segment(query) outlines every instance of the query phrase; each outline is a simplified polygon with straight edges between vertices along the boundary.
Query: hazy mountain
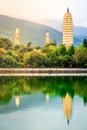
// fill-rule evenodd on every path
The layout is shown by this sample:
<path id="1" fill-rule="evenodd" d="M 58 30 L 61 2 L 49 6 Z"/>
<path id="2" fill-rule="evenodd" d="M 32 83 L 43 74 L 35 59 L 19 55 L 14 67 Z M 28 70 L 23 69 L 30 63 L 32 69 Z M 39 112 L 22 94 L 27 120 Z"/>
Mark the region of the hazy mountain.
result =
<path id="1" fill-rule="evenodd" d="M 61 20 L 49 19 L 39 19 L 35 20 L 37 23 L 45 25 L 53 28 L 61 32 L 62 32 L 62 21 Z M 32 19 L 32 21 L 33 21 L 33 20 Z"/>
<path id="2" fill-rule="evenodd" d="M 6 37 L 10 38 L 13 42 L 14 41 L 14 37 L 15 29 L 17 25 L 20 27 L 21 35 L 21 43 L 26 44 L 30 41 L 31 41 L 33 45 L 39 45 L 41 46 L 45 44 L 45 35 L 46 31 L 49 31 L 50 33 L 51 40 L 52 42 L 55 38 L 59 44 L 62 43 L 62 34 L 61 32 L 56 29 L 51 28 L 54 26 L 56 27 L 54 28 L 58 27 L 60 28 L 59 30 L 61 29 L 61 22 L 60 20 L 58 25 L 56 20 L 55 22 L 51 21 L 51 24 L 48 25 L 50 26 L 52 25 L 52 27 L 49 27 L 46 25 L 42 25 L 42 22 L 41 24 L 37 23 L 24 20 L 20 20 L 15 18 L 13 18 L 6 16 L 0 15 L 0 37 Z M 75 45 L 80 44 L 81 44 L 81 40 L 82 42 L 81 38 L 75 37 L 74 40 Z"/>
<path id="3" fill-rule="evenodd" d="M 74 38 L 75 45 L 82 44 L 84 38 L 87 38 L 87 27 L 82 27 L 74 26 L 74 36 L 77 38 Z M 61 32 L 62 32 L 62 21 L 60 20 L 44 19 L 40 20 L 37 21 L 37 22 L 44 25 L 51 27 Z"/>
<path id="4" fill-rule="evenodd" d="M 7 37 L 11 39 L 13 41 L 14 41 L 14 37 L 15 29 L 17 25 L 20 27 L 21 35 L 21 42 L 25 44 L 29 42 L 30 40 L 33 44 L 34 45 L 44 45 L 45 41 L 45 35 L 46 31 L 49 31 L 50 32 L 50 36 L 52 41 L 55 39 L 57 39 L 58 43 L 61 43 L 62 39 L 62 33 L 50 27 L 40 24 L 28 21 L 16 19 L 17 18 L 13 18 L 6 16 L 1 15 L 0 18 L 0 37 Z"/>
<path id="5" fill-rule="evenodd" d="M 86 36 L 87 38 L 87 27 L 81 27 L 75 26 L 74 29 L 75 36 Z"/>
<path id="6" fill-rule="evenodd" d="M 62 32 L 62 24 L 63 24 L 61 20 L 57 20 L 47 19 L 40 19 L 42 20 L 37 20 L 38 23 L 51 27 L 61 32 Z M 74 26 L 74 35 L 77 36 L 87 36 L 87 27 L 82 27 Z"/>
<path id="7" fill-rule="evenodd" d="M 74 28 L 75 32 L 74 30 L 75 34 L 75 36 L 78 37 L 79 40 L 83 42 L 83 39 L 86 38 L 87 40 L 87 28 L 83 27 L 79 27 L 75 26 Z"/>

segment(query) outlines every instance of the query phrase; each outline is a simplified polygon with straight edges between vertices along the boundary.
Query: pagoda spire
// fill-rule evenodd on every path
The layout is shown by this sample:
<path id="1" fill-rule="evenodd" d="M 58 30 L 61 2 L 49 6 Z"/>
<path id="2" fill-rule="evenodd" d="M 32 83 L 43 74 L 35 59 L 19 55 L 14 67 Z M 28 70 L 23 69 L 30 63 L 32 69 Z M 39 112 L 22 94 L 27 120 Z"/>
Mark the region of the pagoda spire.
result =
<path id="1" fill-rule="evenodd" d="M 67 125 L 69 125 L 69 118 L 67 121 Z"/>
<path id="2" fill-rule="evenodd" d="M 71 13 L 69 12 L 69 8 L 67 8 L 67 11 L 64 16 L 63 23 L 63 31 L 62 29 L 63 33 L 63 45 L 64 43 L 67 48 L 71 46 L 73 43 L 74 32 L 73 29 L 73 21 Z"/>
<path id="3" fill-rule="evenodd" d="M 67 7 L 67 11 L 69 14 L 69 7 Z"/>

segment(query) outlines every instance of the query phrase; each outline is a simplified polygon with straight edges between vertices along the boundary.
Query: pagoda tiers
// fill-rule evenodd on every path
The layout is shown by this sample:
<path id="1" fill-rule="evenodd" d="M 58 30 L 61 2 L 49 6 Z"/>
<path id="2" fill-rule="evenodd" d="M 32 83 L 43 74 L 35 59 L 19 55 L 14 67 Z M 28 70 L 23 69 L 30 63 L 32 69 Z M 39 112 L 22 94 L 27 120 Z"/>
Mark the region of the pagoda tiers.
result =
<path id="1" fill-rule="evenodd" d="M 67 8 L 67 13 L 65 13 L 63 23 L 63 45 L 64 43 L 67 48 L 71 46 L 73 43 L 73 22 L 71 13 L 69 12 L 69 8 Z"/>
<path id="2" fill-rule="evenodd" d="M 15 31 L 14 44 L 15 45 L 19 45 L 20 43 L 20 30 L 18 26 L 17 26 Z"/>

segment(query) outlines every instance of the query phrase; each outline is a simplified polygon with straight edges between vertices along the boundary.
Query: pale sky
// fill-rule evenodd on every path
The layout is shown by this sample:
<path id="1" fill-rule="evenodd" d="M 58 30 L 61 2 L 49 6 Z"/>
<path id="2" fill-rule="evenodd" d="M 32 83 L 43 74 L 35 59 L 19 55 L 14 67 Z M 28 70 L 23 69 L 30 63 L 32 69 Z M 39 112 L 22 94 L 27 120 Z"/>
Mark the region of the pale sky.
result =
<path id="1" fill-rule="evenodd" d="M 28 19 L 26 20 L 33 19 L 45 19 L 43 18 L 52 19 L 57 19 L 55 20 L 59 19 L 62 20 L 65 12 L 66 12 L 66 8 L 69 7 L 70 9 L 70 11 L 73 17 L 74 24 L 77 25 L 83 26 L 87 26 L 87 0 L 0 0 L 0 14 L 2 15 L 6 15 L 14 17 Z"/>

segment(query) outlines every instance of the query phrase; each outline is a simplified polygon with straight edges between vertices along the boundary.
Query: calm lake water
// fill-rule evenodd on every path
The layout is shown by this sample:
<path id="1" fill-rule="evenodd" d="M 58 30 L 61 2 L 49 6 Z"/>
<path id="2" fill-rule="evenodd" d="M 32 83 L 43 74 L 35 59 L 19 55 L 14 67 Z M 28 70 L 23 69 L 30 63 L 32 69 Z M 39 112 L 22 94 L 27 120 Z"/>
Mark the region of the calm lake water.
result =
<path id="1" fill-rule="evenodd" d="M 0 130 L 87 130 L 87 77 L 0 77 Z"/>

